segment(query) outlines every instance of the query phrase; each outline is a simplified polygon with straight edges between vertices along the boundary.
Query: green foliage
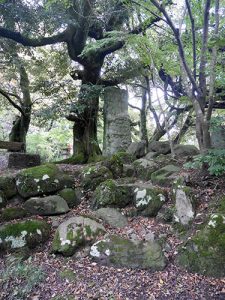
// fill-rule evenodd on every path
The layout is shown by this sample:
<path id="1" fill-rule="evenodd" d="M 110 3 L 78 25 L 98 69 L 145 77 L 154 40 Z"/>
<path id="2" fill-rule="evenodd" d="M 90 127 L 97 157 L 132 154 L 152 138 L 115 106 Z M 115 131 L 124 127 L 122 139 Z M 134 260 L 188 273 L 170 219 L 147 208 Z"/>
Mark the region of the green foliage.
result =
<path id="1" fill-rule="evenodd" d="M 207 154 L 203 154 L 195 156 L 192 162 L 185 163 L 185 167 L 188 168 L 197 169 L 202 168 L 202 166 L 207 164 L 208 166 L 208 170 L 211 175 L 219 176 L 225 173 L 225 149 L 211 149 L 213 150 L 209 150 Z"/>
<path id="2" fill-rule="evenodd" d="M 63 149 L 67 149 L 68 145 L 72 144 L 72 131 L 70 127 L 73 124 L 66 121 L 62 121 L 54 124 L 54 127 L 48 131 L 41 128 L 36 128 L 33 132 L 28 134 L 27 139 L 27 151 L 30 153 L 35 153 L 40 154 L 43 162 L 50 161 L 55 161 L 63 159 Z"/>
<path id="3" fill-rule="evenodd" d="M 42 268 L 34 265 L 33 266 L 30 258 L 28 261 L 24 262 L 14 258 L 11 258 L 8 262 L 5 269 L 0 272 L 0 279 L 2 286 L 7 286 L 7 290 L 8 298 L 6 299 L 13 300 L 21 300 L 25 299 L 33 289 L 33 288 L 39 284 L 45 279 L 46 275 Z M 9 283 L 13 281 L 17 283 L 17 285 Z"/>

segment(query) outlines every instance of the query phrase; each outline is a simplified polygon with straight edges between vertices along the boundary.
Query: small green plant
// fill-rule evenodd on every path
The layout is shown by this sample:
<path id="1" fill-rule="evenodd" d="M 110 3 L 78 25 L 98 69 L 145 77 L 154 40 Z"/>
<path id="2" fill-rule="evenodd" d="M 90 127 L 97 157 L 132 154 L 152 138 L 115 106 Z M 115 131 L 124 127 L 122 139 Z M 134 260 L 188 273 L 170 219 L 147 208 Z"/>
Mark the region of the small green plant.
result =
<path id="1" fill-rule="evenodd" d="M 25 263 L 20 259 L 13 257 L 8 262 L 5 269 L 0 272 L 0 281 L 2 285 L 2 292 L 6 292 L 8 299 L 19 300 L 25 299 L 36 285 L 43 281 L 46 275 L 42 268 L 33 265 L 30 258 Z M 3 290 L 4 286 L 8 287 L 6 291 Z M 10 284 L 13 282 L 17 282 L 17 285 Z"/>
<path id="2" fill-rule="evenodd" d="M 184 165 L 187 168 L 198 169 L 202 167 L 204 165 L 208 165 L 208 170 L 211 175 L 219 176 L 225 173 L 225 149 L 211 149 L 213 150 L 209 150 L 207 154 L 203 154 L 195 156 L 192 162 L 189 162 Z"/>

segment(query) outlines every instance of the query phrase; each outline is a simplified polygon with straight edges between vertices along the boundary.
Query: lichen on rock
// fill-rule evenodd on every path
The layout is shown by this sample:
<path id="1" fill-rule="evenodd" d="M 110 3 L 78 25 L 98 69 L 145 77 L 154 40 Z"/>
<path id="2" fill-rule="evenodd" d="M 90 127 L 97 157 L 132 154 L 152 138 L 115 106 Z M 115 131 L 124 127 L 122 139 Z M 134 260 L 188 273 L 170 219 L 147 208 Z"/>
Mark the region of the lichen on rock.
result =
<path id="1" fill-rule="evenodd" d="M 18 173 L 16 177 L 16 184 L 18 192 L 22 197 L 26 198 L 45 194 L 49 194 L 55 192 L 64 188 L 72 187 L 73 183 L 72 179 L 67 175 L 61 172 L 56 165 L 52 164 L 43 165 L 34 167 L 23 170 Z"/>
<path id="2" fill-rule="evenodd" d="M 176 260 L 178 264 L 184 267 L 189 271 L 209 276 L 218 277 L 225 277 L 225 215 L 218 213 L 213 213 L 209 218 L 206 223 L 204 227 L 200 230 L 180 248 L 178 255 Z"/>
<path id="3" fill-rule="evenodd" d="M 41 243 L 45 242 L 48 238 L 50 234 L 50 227 L 47 223 L 43 221 L 33 220 L 28 220 L 30 221 L 21 222 L 10 224 L 5 225 L 0 228 L 0 250 L 6 250 L 13 251 L 13 250 L 25 247 L 32 249 L 39 245 Z"/>
<path id="4" fill-rule="evenodd" d="M 140 214 L 145 216 L 154 217 L 156 216 L 158 212 L 165 203 L 167 200 L 167 194 L 165 190 L 161 188 L 155 187 L 150 187 L 140 186 L 135 188 L 134 193 L 134 203 L 137 210 Z"/>
<path id="5" fill-rule="evenodd" d="M 73 217 L 64 222 L 60 225 L 56 231 L 52 245 L 52 251 L 55 253 L 60 253 L 66 256 L 70 256 L 74 254 L 78 248 L 89 244 L 92 242 L 94 242 L 97 237 L 105 232 L 105 227 L 100 224 L 94 220 L 87 217 L 81 216 L 76 216 L 78 217 Z"/>

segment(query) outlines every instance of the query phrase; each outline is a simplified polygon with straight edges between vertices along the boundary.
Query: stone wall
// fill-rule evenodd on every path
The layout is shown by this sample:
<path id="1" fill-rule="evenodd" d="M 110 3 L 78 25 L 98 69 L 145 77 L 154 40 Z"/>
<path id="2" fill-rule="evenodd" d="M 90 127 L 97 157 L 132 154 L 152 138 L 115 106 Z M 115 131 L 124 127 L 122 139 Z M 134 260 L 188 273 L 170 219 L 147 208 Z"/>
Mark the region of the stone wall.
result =
<path id="1" fill-rule="evenodd" d="M 127 91 L 119 88 L 113 87 L 107 87 L 104 92 L 103 98 L 104 100 L 104 130 L 103 151 L 103 155 L 109 156 L 119 151 L 127 149 L 131 142 L 131 138 L 130 119 L 128 113 L 128 95 Z"/>

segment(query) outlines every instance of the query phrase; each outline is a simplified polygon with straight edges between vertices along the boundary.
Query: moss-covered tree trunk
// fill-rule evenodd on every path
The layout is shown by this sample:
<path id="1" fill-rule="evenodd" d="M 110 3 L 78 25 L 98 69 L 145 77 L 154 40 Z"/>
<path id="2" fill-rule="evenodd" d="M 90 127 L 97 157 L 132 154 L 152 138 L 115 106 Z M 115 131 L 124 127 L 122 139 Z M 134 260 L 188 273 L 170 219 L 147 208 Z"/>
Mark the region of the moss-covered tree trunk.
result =
<path id="1" fill-rule="evenodd" d="M 79 163 L 80 162 L 85 162 L 94 160 L 96 156 L 101 154 L 97 138 L 97 123 L 99 104 L 99 90 L 97 84 L 98 83 L 101 66 L 97 68 L 93 69 L 85 69 L 82 73 L 82 84 L 80 90 L 76 107 L 71 113 L 68 119 L 74 121 L 73 130 L 73 147 L 74 161 Z"/>
<path id="2" fill-rule="evenodd" d="M 26 152 L 26 141 L 27 131 L 28 133 L 31 117 L 31 111 L 32 105 L 30 93 L 29 81 L 27 73 L 23 65 L 20 65 L 19 69 L 20 75 L 20 87 L 22 94 L 20 110 L 20 116 L 17 116 L 16 119 L 13 124 L 11 131 L 9 135 L 9 140 L 12 142 L 20 142 L 24 143 L 24 149 Z"/>

